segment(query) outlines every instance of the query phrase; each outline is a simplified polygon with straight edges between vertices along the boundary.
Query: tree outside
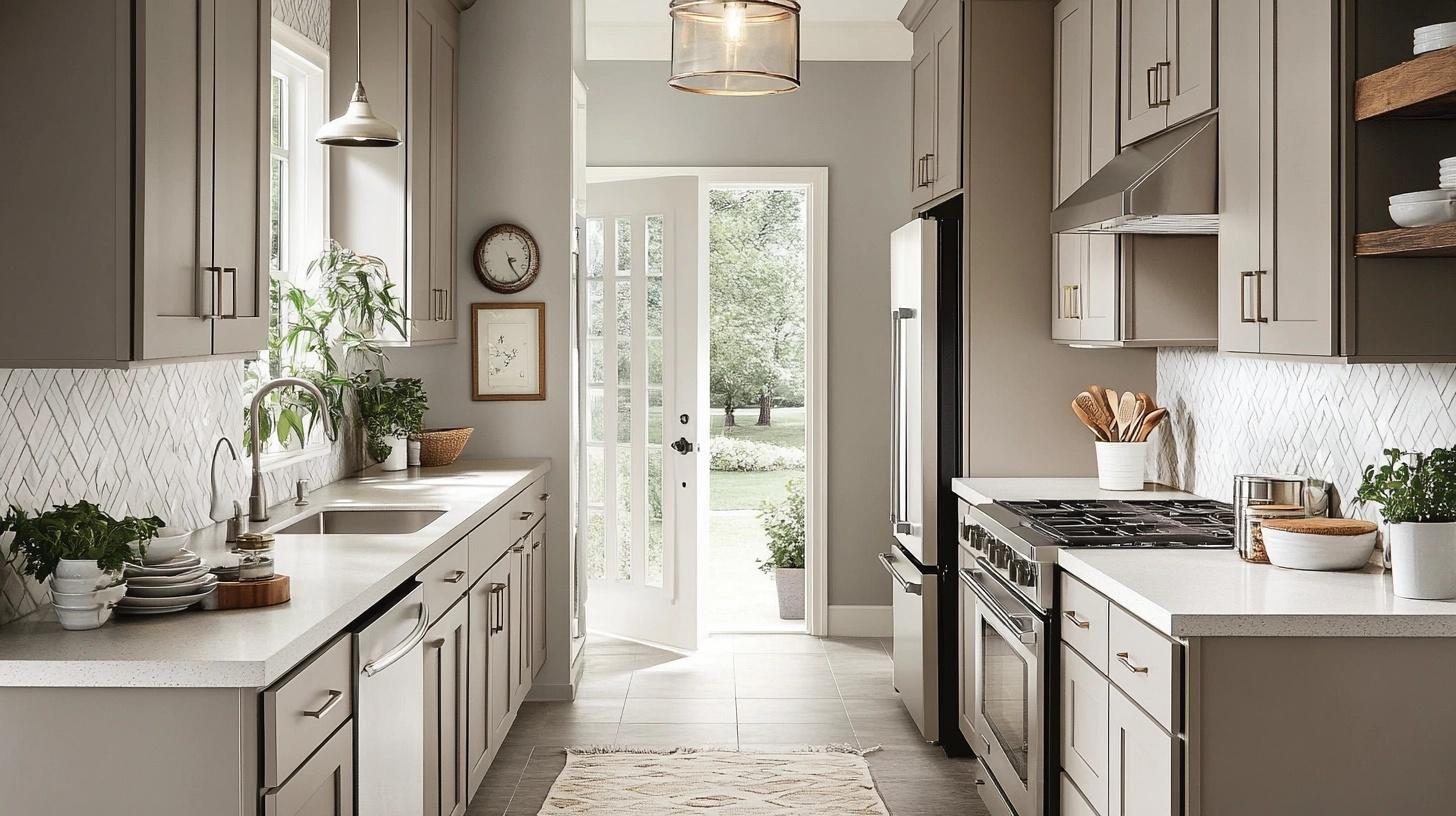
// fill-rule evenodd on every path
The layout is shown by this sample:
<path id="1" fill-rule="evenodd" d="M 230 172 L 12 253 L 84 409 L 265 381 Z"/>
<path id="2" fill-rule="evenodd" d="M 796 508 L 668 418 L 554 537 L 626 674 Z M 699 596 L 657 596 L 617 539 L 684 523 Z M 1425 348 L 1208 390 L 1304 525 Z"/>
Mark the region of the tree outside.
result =
<path id="1" fill-rule="evenodd" d="M 720 630 L 802 629 L 802 621 L 780 621 L 773 578 L 758 569 L 759 562 L 769 557 L 769 539 L 760 515 L 764 506 L 785 506 L 790 481 L 804 478 L 805 420 L 805 376 L 806 196 L 804 191 L 748 188 L 710 189 L 709 303 L 710 399 L 715 412 L 711 423 L 709 552 L 708 567 L 713 578 L 703 605 L 711 626 Z"/>

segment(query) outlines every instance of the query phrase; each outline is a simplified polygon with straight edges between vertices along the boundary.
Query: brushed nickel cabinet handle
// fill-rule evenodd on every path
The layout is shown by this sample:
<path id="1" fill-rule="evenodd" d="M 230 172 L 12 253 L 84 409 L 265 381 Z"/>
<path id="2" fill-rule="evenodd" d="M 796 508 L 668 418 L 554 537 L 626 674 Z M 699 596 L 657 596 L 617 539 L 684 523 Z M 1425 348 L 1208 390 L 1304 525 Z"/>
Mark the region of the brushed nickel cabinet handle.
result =
<path id="1" fill-rule="evenodd" d="M 1118 652 L 1115 656 L 1119 662 L 1129 671 L 1136 674 L 1146 674 L 1150 670 L 1146 667 L 1140 667 L 1133 664 L 1130 660 L 1130 653 L 1126 652 Z"/>
<path id="2" fill-rule="evenodd" d="M 525 546 L 522 544 L 517 544 L 512 547 L 510 551 L 515 554 L 522 554 L 525 550 Z"/>
<path id="3" fill-rule="evenodd" d="M 446 641 L 443 637 L 435 640 L 426 641 L 425 646 L 430 649 L 435 650 L 441 649 L 445 645 Z"/>
<path id="4" fill-rule="evenodd" d="M 1263 323 L 1269 322 L 1269 318 L 1264 314 L 1263 307 L 1264 303 L 1263 298 L 1263 287 L 1261 278 L 1269 273 L 1264 270 L 1257 270 L 1252 273 L 1256 283 L 1255 294 L 1255 314 L 1256 322 Z"/>
<path id="5" fill-rule="evenodd" d="M 1075 284 L 1071 286 L 1072 294 L 1072 298 L 1073 318 L 1079 320 L 1083 319 L 1082 306 L 1080 298 L 1080 284 Z"/>
<path id="6" fill-rule="evenodd" d="M 466 577 L 467 573 L 461 570 L 455 570 L 442 579 L 444 582 L 452 584 L 457 584 Z"/>
<path id="7" fill-rule="evenodd" d="M 200 317 L 206 320 L 222 319 L 221 306 L 221 278 L 222 268 L 214 266 L 201 267 L 199 284 L 207 290 L 207 297 L 198 299 L 207 303 L 207 308 Z"/>
<path id="8" fill-rule="evenodd" d="M 1171 106 L 1171 62 L 1163 61 L 1155 64 L 1158 89 L 1158 95 L 1159 105 L 1164 107 Z"/>
<path id="9" fill-rule="evenodd" d="M 329 698 L 318 710 L 302 712 L 303 716 L 316 719 L 321 719 L 327 716 L 333 708 L 335 708 L 343 696 L 344 692 L 339 690 L 328 690 Z"/>
<path id="10" fill-rule="evenodd" d="M 1090 621 L 1079 618 L 1074 610 L 1069 610 L 1064 612 L 1064 617 L 1075 626 L 1080 629 L 1086 630 L 1090 628 Z"/>
<path id="11" fill-rule="evenodd" d="M 546 493 L 542 493 L 537 499 L 542 502 L 548 502 L 552 495 L 548 492 Z"/>
<path id="12" fill-rule="evenodd" d="M 926 154 L 926 186 L 930 186 L 935 183 L 937 176 L 936 154 L 934 152 Z"/>
<path id="13" fill-rule="evenodd" d="M 521 521 L 527 521 L 534 516 L 534 511 L 525 511 L 520 514 L 519 519 Z"/>
<path id="14" fill-rule="evenodd" d="M 1156 65 L 1147 69 L 1146 74 L 1146 96 L 1147 106 L 1150 110 L 1159 107 L 1159 100 L 1157 96 L 1157 78 L 1158 70 Z"/>
<path id="15" fill-rule="evenodd" d="M 231 281 L 232 308 L 221 315 L 222 319 L 238 319 L 237 306 L 238 299 L 237 294 L 237 268 L 231 267 L 223 267 L 221 273 L 224 277 L 229 277 Z"/>
<path id="16" fill-rule="evenodd" d="M 1256 276 L 1256 273 L 1250 271 L 1240 272 L 1240 323 L 1254 323 L 1258 322 L 1256 317 L 1250 317 L 1248 308 L 1249 304 L 1248 287 L 1249 279 Z"/>

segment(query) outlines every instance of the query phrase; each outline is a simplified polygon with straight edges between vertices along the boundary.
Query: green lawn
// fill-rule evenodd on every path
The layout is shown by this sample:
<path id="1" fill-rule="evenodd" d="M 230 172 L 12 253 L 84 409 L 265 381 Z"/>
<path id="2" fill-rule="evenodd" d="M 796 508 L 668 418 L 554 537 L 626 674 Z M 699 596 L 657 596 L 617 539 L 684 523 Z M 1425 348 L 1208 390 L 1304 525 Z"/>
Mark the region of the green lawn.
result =
<path id="1" fill-rule="evenodd" d="M 724 428 L 724 416 L 721 409 L 711 409 L 711 419 L 710 432 L 712 436 L 727 436 L 804 450 L 805 444 L 805 408 L 775 408 L 772 412 L 772 424 L 765 428 L 754 424 L 757 420 L 758 408 L 746 408 L 737 410 L 734 415 L 739 424 L 732 428 Z"/>
<path id="2" fill-rule="evenodd" d="M 735 472 L 712 471 L 709 475 L 710 510 L 757 510 L 762 500 L 782 498 L 786 493 L 786 483 L 791 477 L 803 477 L 803 471 Z"/>

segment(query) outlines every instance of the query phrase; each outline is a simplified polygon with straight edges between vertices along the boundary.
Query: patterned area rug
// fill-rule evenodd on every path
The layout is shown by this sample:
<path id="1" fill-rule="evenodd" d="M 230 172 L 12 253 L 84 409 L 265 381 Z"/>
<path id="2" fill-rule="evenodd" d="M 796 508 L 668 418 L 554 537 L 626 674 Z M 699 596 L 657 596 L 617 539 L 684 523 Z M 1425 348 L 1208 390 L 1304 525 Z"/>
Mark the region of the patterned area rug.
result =
<path id="1" fill-rule="evenodd" d="M 804 816 L 889 816 L 860 750 L 825 748 L 803 753 L 756 753 L 694 749 L 665 751 L 625 748 L 568 749 L 567 764 L 549 794 L 539 814 L 554 816 L 674 816 L 709 813 L 718 816 L 759 816 L 791 813 Z"/>

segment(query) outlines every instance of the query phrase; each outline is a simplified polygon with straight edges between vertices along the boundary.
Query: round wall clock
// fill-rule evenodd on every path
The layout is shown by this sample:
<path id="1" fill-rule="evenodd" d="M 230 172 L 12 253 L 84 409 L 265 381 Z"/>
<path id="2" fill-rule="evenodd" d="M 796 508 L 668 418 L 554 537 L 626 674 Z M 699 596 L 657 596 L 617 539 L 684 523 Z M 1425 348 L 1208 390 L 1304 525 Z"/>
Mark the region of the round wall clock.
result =
<path id="1" fill-rule="evenodd" d="M 480 238 L 475 249 L 474 262 L 477 275 L 486 287 L 498 293 L 508 294 L 522 291 L 534 282 L 540 271 L 540 256 L 539 247 L 533 236 L 524 228 L 511 224 L 501 224 L 488 229 Z"/>

